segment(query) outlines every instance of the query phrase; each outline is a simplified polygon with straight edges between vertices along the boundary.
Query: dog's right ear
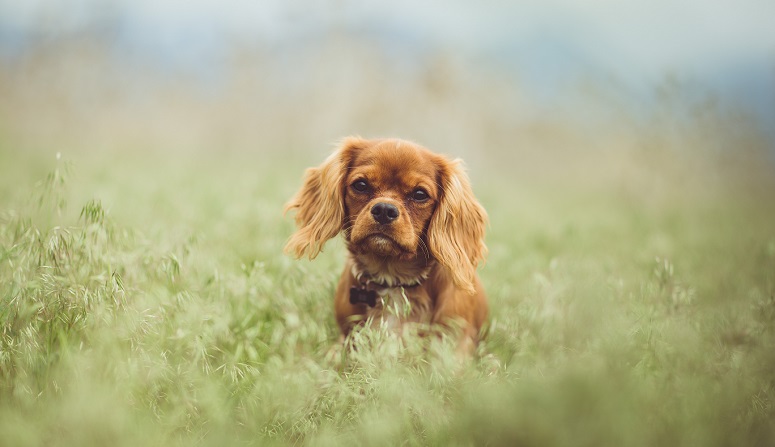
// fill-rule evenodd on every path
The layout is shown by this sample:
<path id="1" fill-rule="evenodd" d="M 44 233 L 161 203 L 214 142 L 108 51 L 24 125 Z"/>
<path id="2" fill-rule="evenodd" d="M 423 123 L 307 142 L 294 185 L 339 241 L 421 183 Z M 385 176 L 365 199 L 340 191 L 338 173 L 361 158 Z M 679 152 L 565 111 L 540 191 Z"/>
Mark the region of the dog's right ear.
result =
<path id="1" fill-rule="evenodd" d="M 296 209 L 297 213 L 295 219 L 298 229 L 290 238 L 285 247 L 285 252 L 299 258 L 306 254 L 312 260 L 321 252 L 326 241 L 334 237 L 341 231 L 345 217 L 344 196 L 344 180 L 355 151 L 365 146 L 368 142 L 358 137 L 348 137 L 343 140 L 335 151 L 318 167 L 306 169 L 302 187 L 285 206 L 285 212 Z"/>

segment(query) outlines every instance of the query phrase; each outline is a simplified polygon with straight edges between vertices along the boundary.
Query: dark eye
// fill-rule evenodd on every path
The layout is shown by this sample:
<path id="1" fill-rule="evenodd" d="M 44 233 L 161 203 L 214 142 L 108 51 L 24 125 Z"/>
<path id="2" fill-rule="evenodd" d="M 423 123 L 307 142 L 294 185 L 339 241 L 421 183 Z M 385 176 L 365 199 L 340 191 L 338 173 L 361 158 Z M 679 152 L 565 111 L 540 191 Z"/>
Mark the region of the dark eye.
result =
<path id="1" fill-rule="evenodd" d="M 415 201 L 419 202 L 423 202 L 429 199 L 429 195 L 428 194 L 425 190 L 421 188 L 417 188 L 411 193 L 410 197 Z"/>
<path id="2" fill-rule="evenodd" d="M 364 180 L 357 180 L 351 185 L 354 190 L 360 193 L 364 193 L 368 191 L 369 187 L 368 183 Z"/>

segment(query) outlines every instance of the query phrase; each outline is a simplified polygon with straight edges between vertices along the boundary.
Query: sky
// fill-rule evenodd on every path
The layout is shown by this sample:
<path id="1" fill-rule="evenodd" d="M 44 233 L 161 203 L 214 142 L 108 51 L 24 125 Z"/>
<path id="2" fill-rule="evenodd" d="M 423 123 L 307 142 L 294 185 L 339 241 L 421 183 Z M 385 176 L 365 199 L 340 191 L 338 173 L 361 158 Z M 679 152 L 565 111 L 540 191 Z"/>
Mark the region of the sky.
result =
<path id="1" fill-rule="evenodd" d="M 183 33 L 199 29 L 246 38 L 257 37 L 279 39 L 307 27 L 336 22 L 353 24 L 378 21 L 399 24 L 428 38 L 469 49 L 501 45 L 505 42 L 526 42 L 548 32 L 593 51 L 602 60 L 613 59 L 641 70 L 661 70 L 689 65 L 701 68 L 750 58 L 775 57 L 775 33 L 772 23 L 775 12 L 775 2 L 763 0 L 555 0 L 512 2 L 487 0 L 476 2 L 430 0 L 421 2 L 402 0 L 387 2 L 372 1 L 194 0 L 0 0 L 1 23 L 29 29 L 37 27 L 66 31 L 80 28 L 97 18 L 113 15 L 122 15 L 156 32 Z"/>
<path id="2" fill-rule="evenodd" d="M 120 27 L 123 44 L 171 55 L 216 51 L 234 41 L 259 42 L 277 45 L 302 45 L 333 28 L 374 36 L 396 44 L 398 52 L 430 47 L 454 49 L 455 53 L 483 57 L 526 74 L 527 80 L 547 89 L 569 77 L 588 75 L 613 78 L 633 86 L 652 84 L 669 74 L 703 84 L 745 102 L 775 128 L 775 0 L 548 0 L 467 2 L 460 0 L 439 1 L 307 0 L 0 0 L 0 48 L 5 55 L 24 50 L 27 35 L 53 36 L 70 34 L 101 27 Z"/>

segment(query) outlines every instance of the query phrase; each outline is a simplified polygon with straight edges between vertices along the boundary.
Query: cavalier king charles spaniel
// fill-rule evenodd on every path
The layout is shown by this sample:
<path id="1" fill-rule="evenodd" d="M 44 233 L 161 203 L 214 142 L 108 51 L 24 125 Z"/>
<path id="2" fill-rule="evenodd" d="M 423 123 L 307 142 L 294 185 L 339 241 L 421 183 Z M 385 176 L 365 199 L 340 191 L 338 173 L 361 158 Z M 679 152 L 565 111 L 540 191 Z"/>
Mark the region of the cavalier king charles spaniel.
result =
<path id="1" fill-rule="evenodd" d="M 286 206 L 286 211 L 296 210 L 295 220 L 298 228 L 286 244 L 286 251 L 298 258 L 306 255 L 313 260 L 327 241 L 342 232 L 349 254 L 334 297 L 336 319 L 344 337 L 358 324 L 382 324 L 400 331 L 406 324 L 437 325 L 460 330 L 458 352 L 473 353 L 488 312 L 486 295 L 476 272 L 477 264 L 484 259 L 487 251 L 484 241 L 487 214 L 474 196 L 467 176 L 458 160 L 452 161 L 412 142 L 396 139 L 370 140 L 348 136 L 320 167 L 307 169 L 301 188 Z"/>

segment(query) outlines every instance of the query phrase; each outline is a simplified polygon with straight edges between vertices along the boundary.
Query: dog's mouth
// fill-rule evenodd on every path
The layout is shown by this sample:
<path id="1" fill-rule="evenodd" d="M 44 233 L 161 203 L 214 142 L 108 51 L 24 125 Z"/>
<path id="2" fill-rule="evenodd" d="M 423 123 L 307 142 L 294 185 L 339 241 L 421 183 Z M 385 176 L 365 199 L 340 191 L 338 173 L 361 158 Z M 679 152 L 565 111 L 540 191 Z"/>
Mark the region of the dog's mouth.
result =
<path id="1" fill-rule="evenodd" d="M 412 251 L 391 237 L 383 233 L 377 233 L 369 234 L 356 243 L 361 251 L 383 256 L 397 256 L 409 253 Z"/>
<path id="2" fill-rule="evenodd" d="M 388 246 L 397 248 L 402 249 L 401 245 L 397 241 L 391 237 L 383 233 L 373 233 L 368 235 L 364 238 L 364 242 L 381 246 Z"/>

